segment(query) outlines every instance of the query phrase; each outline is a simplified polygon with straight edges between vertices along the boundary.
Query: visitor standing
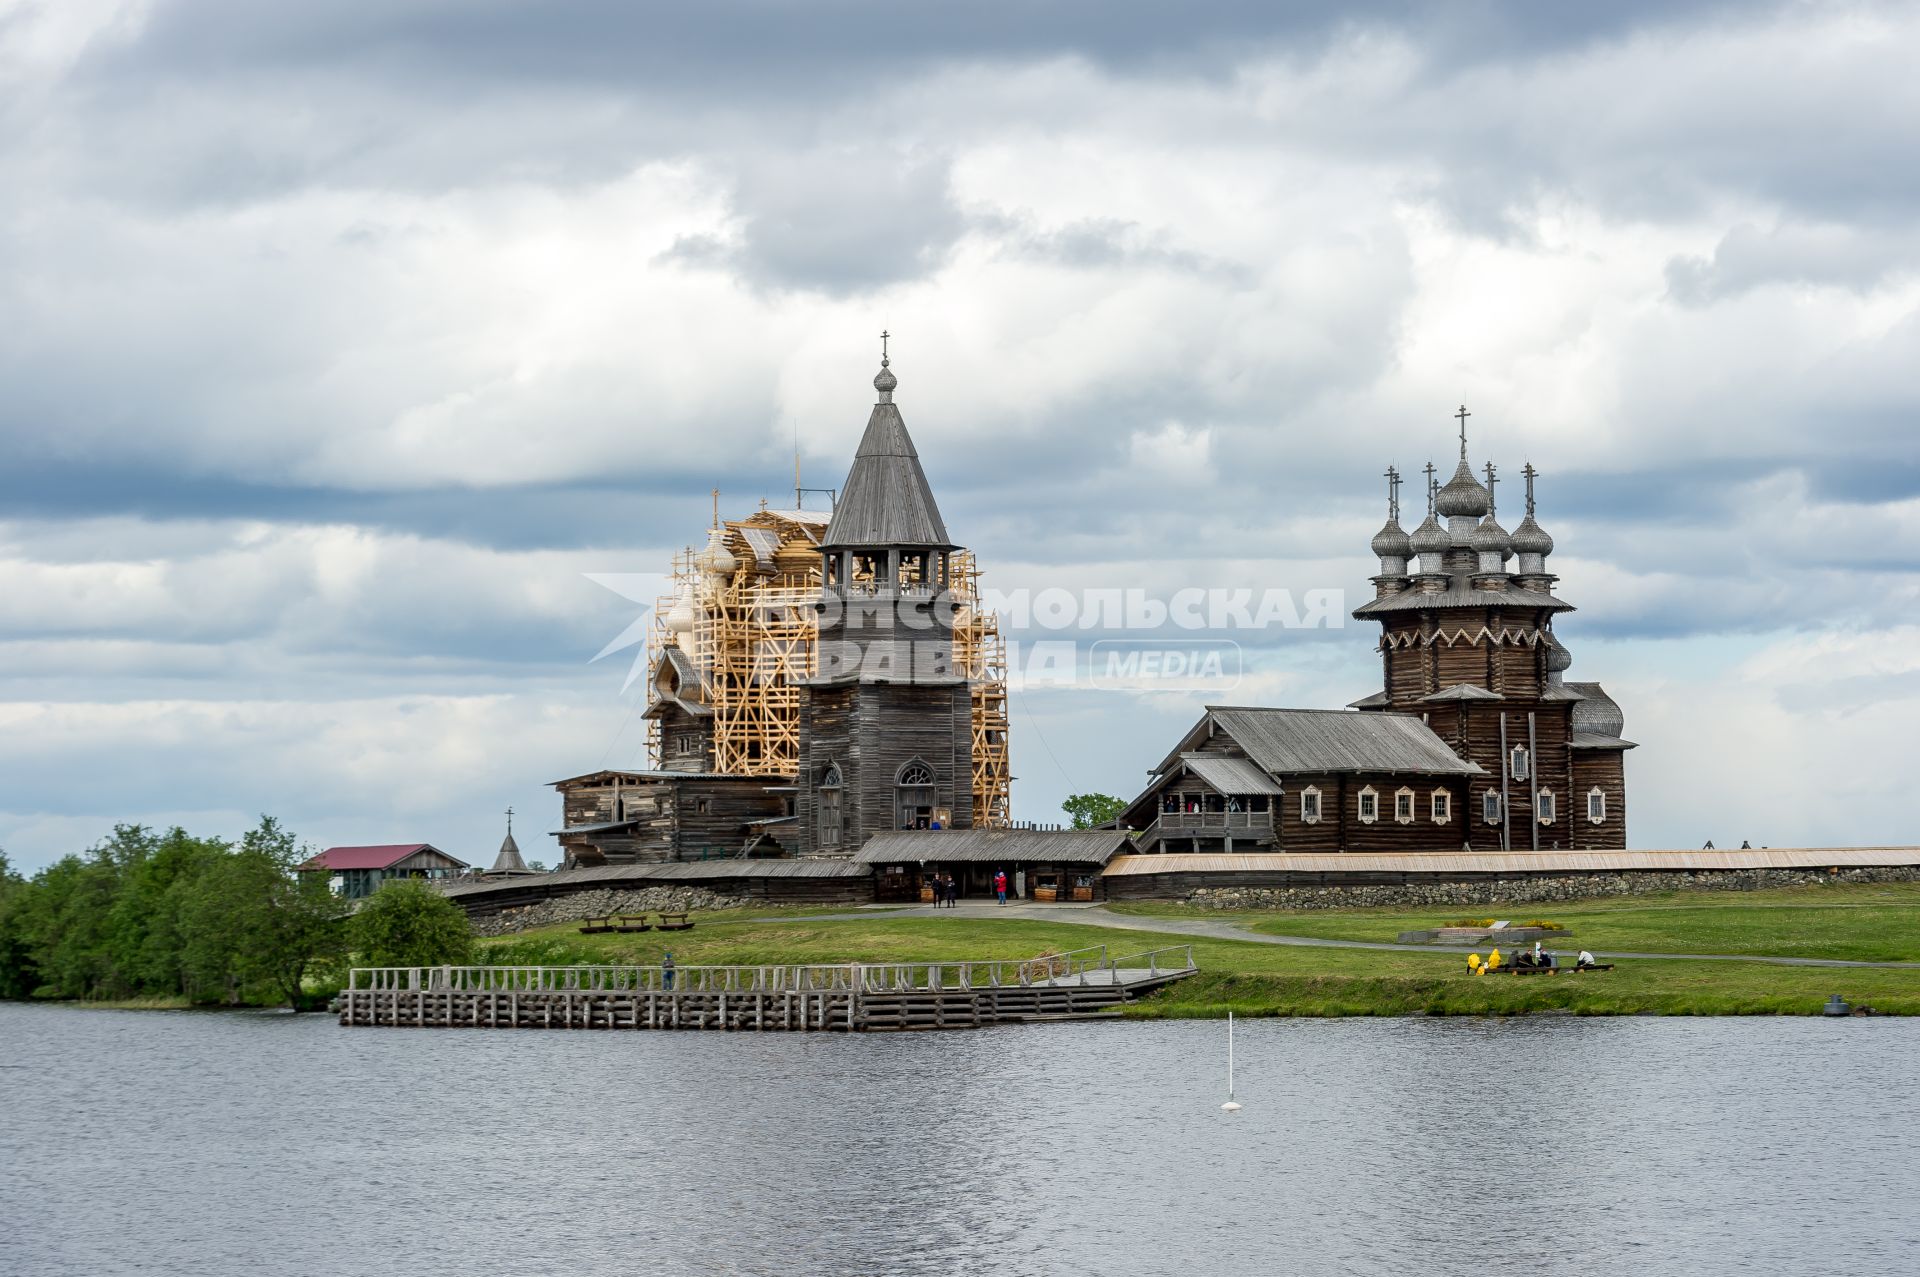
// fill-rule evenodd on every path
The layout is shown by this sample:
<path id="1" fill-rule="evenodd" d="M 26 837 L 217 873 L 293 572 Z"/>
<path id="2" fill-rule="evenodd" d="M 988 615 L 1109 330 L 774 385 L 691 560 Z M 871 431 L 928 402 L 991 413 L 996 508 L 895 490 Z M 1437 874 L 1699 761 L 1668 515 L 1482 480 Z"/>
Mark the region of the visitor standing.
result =
<path id="1" fill-rule="evenodd" d="M 675 970 L 675 963 L 671 951 L 665 951 L 661 965 L 662 973 L 663 989 L 670 990 L 674 988 Z"/>
<path id="2" fill-rule="evenodd" d="M 1005 905 L 1007 897 L 1007 876 L 1004 870 L 1000 870 L 995 874 L 994 883 L 998 904 Z"/>

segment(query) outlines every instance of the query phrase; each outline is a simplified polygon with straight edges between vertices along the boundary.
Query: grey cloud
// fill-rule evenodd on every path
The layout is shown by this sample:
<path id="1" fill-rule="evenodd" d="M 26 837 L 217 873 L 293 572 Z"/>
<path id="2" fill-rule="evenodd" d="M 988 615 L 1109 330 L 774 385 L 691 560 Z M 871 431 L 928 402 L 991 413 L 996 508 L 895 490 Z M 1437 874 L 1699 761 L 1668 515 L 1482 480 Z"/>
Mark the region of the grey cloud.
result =
<path id="1" fill-rule="evenodd" d="M 1748 224 L 1735 227 L 1723 236 L 1710 257 L 1682 256 L 1669 261 L 1666 272 L 1669 294 L 1684 305 L 1700 306 L 1742 295 L 1754 289 L 1772 285 L 1832 286 L 1863 292 L 1913 272 L 1920 263 L 1920 238 L 1907 228 L 1889 232 L 1874 227 L 1794 224 L 1763 228 Z"/>
<path id="2" fill-rule="evenodd" d="M 1724 3 L 1692 0 L 1629 0 L 1605 6 L 1538 5 L 1519 2 L 1440 7 L 1390 0 L 1359 6 L 1326 0 L 1277 6 L 1257 0 L 1231 0 L 1199 9 L 1175 10 L 1155 0 L 1070 0 L 1038 6 L 1015 0 L 985 0 L 968 6 L 904 6 L 864 0 L 797 6 L 776 0 L 722 0 L 700 5 L 637 6 L 612 0 L 561 0 L 532 9 L 508 0 L 417 0 L 413 3 L 354 0 L 290 9 L 266 9 L 245 0 L 158 7 L 133 43 L 102 46 L 87 59 L 91 73 L 116 80 L 156 73 L 211 75 L 251 66 L 287 70 L 356 62 L 389 74 L 489 85 L 562 82 L 622 86 L 645 82 L 758 95 L 789 93 L 798 85 L 858 87 L 914 73 L 938 62 L 1042 59 L 1071 54 L 1113 66 L 1175 74 L 1216 67 L 1265 42 L 1311 46 L 1357 24 L 1408 28 L 1456 64 L 1563 48 L 1724 9 Z"/>
<path id="3" fill-rule="evenodd" d="M 1227 284 L 1246 285 L 1255 282 L 1255 272 L 1245 265 L 1173 245 L 1169 233 L 1117 218 L 1087 218 L 1060 227 L 1036 228 L 1018 218 L 1000 216 L 975 219 L 974 230 L 1001 239 L 1000 253 L 1003 257 L 1042 261 L 1077 269 L 1108 270 L 1119 268 L 1162 269 L 1218 278 Z"/>
<path id="4" fill-rule="evenodd" d="M 858 293 L 933 271 L 964 229 L 964 220 L 949 195 L 949 162 L 941 154 L 905 152 L 882 144 L 826 148 L 797 154 L 763 152 L 742 162 L 734 190 L 734 213 L 740 223 L 737 236 L 706 234 L 684 237 L 666 254 L 666 260 L 730 269 L 757 287 L 815 289 L 832 294 Z"/>

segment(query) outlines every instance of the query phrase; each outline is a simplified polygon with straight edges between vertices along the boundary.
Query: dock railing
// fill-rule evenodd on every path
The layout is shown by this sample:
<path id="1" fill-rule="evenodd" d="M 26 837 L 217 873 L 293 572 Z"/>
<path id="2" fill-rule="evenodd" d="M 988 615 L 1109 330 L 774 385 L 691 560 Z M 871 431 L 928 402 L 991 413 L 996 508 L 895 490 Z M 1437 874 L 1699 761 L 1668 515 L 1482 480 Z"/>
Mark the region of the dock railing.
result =
<path id="1" fill-rule="evenodd" d="M 1191 945 L 1165 947 L 1114 957 L 1105 945 L 1027 958 L 894 963 L 859 963 L 779 965 L 640 965 L 364 967 L 350 970 L 347 992 L 508 993 L 638 992 L 813 992 L 847 990 L 875 993 L 1123 983 L 1128 976 L 1152 979 L 1195 971 Z"/>

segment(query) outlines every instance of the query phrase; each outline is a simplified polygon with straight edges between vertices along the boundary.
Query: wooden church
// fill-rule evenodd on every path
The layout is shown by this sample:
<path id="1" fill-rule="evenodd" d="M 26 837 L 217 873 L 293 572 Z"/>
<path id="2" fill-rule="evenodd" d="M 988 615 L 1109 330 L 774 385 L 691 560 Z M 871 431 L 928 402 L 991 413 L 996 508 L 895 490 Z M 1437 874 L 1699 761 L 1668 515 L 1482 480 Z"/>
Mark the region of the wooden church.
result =
<path id="1" fill-rule="evenodd" d="M 1553 632 L 1555 618 L 1574 609 L 1554 594 L 1557 578 L 1546 565 L 1555 543 L 1537 521 L 1533 467 L 1525 466 L 1526 514 L 1511 534 L 1495 515 L 1496 466 L 1487 464 L 1484 484 L 1469 463 L 1463 406 L 1458 466 L 1444 487 L 1427 468 L 1427 516 L 1410 535 L 1399 522 L 1399 475 L 1389 469 L 1388 520 L 1370 544 L 1379 562 L 1374 598 L 1354 611 L 1355 618 L 1380 622 L 1383 687 L 1342 712 L 1213 706 L 1154 771 L 1150 785 L 1122 814 L 1145 852 L 1399 851 L 1624 849 L 1626 833 L 1624 714 L 1598 683 L 1566 681 L 1571 655 Z"/>
<path id="2" fill-rule="evenodd" d="M 655 769 L 597 771 L 553 783 L 562 796 L 561 850 L 566 868 L 723 858 L 852 857 L 875 833 L 1006 825 L 1008 784 L 1004 671 L 996 619 L 977 606 L 977 567 L 948 532 L 893 394 L 898 383 L 883 348 L 875 405 L 832 512 L 766 511 L 736 524 L 715 523 L 708 547 L 690 560 L 672 605 L 658 609 L 662 626 L 647 716 L 655 731 Z"/>

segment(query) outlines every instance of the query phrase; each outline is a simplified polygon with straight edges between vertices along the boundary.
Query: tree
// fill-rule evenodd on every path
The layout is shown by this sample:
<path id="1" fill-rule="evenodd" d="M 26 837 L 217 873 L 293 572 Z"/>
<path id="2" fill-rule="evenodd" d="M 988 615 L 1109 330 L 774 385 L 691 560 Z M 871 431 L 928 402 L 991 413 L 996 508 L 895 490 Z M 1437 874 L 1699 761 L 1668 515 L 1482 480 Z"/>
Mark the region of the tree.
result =
<path id="1" fill-rule="evenodd" d="M 136 852 L 123 862 L 120 887 L 108 921 L 108 945 L 114 978 L 123 992 L 192 995 L 191 981 L 184 963 L 186 918 L 194 896 L 227 859 L 232 846 L 222 839 L 196 839 L 177 826 L 155 839 L 146 829 L 117 828 L 114 840 L 136 845 L 129 835 L 139 835 Z"/>
<path id="2" fill-rule="evenodd" d="M 1126 806 L 1124 800 L 1102 793 L 1071 794 L 1062 805 L 1063 811 L 1070 817 L 1073 829 L 1090 829 L 1116 820 Z"/>
<path id="3" fill-rule="evenodd" d="M 21 924 L 30 887 L 20 874 L 13 870 L 4 851 L 0 849 L 0 998 L 22 998 L 30 996 L 40 982 Z"/>
<path id="4" fill-rule="evenodd" d="M 314 999 L 305 991 L 307 977 L 334 971 L 345 957 L 345 918 L 341 904 L 333 897 L 322 874 L 298 874 L 295 867 L 309 855 L 273 817 L 263 816 L 259 825 L 242 837 L 241 846 L 198 880 L 183 931 L 188 976 L 204 990 L 209 985 L 223 986 L 229 1001 L 238 1001 L 249 987 L 262 988 L 298 1009 Z"/>
<path id="5" fill-rule="evenodd" d="M 416 879 L 386 881 L 354 914 L 351 927 L 352 946 L 359 960 L 371 966 L 409 967 L 467 963 L 473 957 L 474 939 L 468 915 L 449 899 Z"/>

